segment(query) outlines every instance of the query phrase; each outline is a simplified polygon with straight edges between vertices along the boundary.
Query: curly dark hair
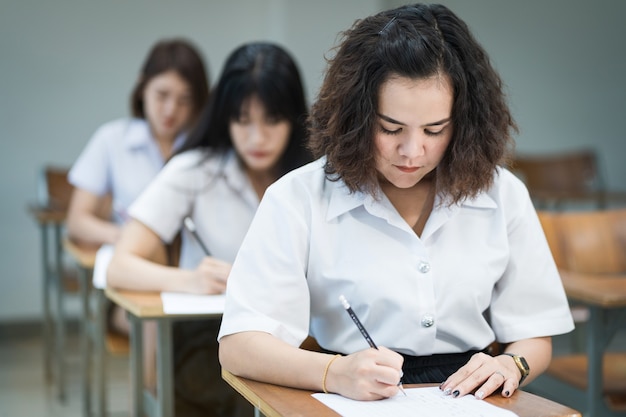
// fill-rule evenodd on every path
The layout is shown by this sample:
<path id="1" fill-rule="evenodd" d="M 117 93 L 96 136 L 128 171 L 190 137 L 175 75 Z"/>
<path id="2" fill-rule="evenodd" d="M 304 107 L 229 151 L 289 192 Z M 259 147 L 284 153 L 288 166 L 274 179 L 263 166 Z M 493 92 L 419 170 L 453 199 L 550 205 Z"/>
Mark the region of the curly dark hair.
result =
<path id="1" fill-rule="evenodd" d="M 438 193 L 451 204 L 473 197 L 492 185 L 495 167 L 508 163 L 514 148 L 512 133 L 518 130 L 506 102 L 501 78 L 492 66 L 485 51 L 470 32 L 468 26 L 444 5 L 413 4 L 382 12 L 355 22 L 350 29 L 342 33 L 342 42 L 335 48 L 335 56 L 328 60 L 328 68 L 316 102 L 312 106 L 308 122 L 310 134 L 309 147 L 316 158 L 326 155 L 325 173 L 330 180 L 343 180 L 352 192 L 361 191 L 375 194 L 379 188 L 375 159 L 374 135 L 376 130 L 378 103 L 381 85 L 394 76 L 420 79 L 443 75 L 448 77 L 452 85 L 454 100 L 451 117 L 453 132 L 449 146 L 435 172 Z"/>

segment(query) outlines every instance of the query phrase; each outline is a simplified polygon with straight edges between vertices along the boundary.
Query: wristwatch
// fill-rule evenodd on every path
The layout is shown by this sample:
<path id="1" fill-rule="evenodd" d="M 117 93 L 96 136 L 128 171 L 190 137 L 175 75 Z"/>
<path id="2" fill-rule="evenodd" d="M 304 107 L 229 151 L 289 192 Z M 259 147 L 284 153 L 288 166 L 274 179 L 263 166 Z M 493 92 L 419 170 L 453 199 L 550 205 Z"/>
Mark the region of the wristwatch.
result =
<path id="1" fill-rule="evenodd" d="M 520 371 L 521 373 L 521 377 L 519 381 L 520 386 L 522 383 L 530 373 L 530 368 L 527 362 L 524 357 L 511 353 L 506 353 L 505 351 L 504 355 L 507 355 L 512 357 L 516 365 Z"/>

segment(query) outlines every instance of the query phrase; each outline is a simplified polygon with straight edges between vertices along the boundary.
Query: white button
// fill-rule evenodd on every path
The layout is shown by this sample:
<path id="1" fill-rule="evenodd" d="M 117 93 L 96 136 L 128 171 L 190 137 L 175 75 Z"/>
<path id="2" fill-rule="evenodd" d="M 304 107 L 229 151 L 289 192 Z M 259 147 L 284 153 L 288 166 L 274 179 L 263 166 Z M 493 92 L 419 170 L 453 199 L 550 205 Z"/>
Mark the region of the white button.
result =
<path id="1" fill-rule="evenodd" d="M 430 265 L 429 263 L 424 261 L 420 261 L 418 268 L 421 273 L 428 273 L 430 270 Z"/>
<path id="2" fill-rule="evenodd" d="M 424 327 L 431 327 L 434 323 L 434 316 L 431 314 L 427 314 L 422 317 L 421 324 Z"/>

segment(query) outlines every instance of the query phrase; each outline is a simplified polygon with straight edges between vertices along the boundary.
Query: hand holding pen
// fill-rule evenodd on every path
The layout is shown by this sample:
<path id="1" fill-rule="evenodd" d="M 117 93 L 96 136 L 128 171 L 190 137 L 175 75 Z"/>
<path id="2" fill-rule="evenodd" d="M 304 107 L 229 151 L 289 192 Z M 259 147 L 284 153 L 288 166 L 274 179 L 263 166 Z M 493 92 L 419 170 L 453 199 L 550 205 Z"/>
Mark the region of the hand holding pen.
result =
<path id="1" fill-rule="evenodd" d="M 343 306 L 346 310 L 357 327 L 371 348 L 378 350 L 377 346 L 372 339 L 367 331 L 364 327 L 361 322 L 352 309 L 350 305 L 346 299 L 342 294 L 339 298 Z M 398 386 L 402 393 L 406 396 L 406 393 L 403 388 L 401 378 Z M 401 373 L 402 378 L 402 370 Z"/>
<path id="2" fill-rule="evenodd" d="M 184 222 L 185 227 L 195 239 L 201 248 L 205 255 L 196 269 L 197 274 L 193 281 L 193 289 L 189 292 L 207 294 L 212 294 L 223 293 L 226 288 L 226 281 L 231 269 L 231 265 L 212 256 L 207 246 L 201 238 L 193 221 L 190 217 L 185 217 Z"/>

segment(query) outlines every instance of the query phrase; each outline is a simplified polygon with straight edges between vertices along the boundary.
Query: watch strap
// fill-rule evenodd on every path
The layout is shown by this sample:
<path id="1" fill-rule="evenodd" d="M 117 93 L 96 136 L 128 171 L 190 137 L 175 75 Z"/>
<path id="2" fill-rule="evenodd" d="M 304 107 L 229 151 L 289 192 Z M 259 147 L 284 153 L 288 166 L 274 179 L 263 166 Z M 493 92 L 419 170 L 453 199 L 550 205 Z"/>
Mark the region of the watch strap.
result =
<path id="1" fill-rule="evenodd" d="M 520 386 L 522 383 L 530 373 L 530 369 L 527 362 L 524 357 L 511 353 L 505 352 L 504 355 L 507 355 L 512 357 L 516 366 L 517 366 L 520 371 L 521 375 L 521 377 L 519 381 Z"/>

